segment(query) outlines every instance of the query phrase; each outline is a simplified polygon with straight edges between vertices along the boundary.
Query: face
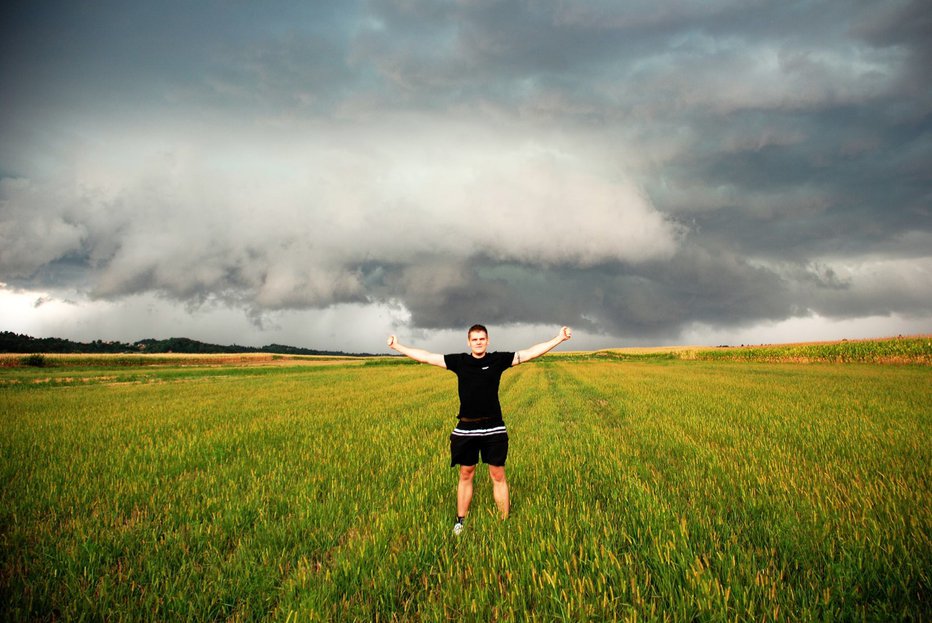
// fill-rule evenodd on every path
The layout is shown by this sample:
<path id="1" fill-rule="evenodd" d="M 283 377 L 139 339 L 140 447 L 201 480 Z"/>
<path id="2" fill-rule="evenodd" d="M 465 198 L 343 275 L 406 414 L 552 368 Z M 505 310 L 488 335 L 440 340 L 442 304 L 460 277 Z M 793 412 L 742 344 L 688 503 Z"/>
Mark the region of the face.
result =
<path id="1" fill-rule="evenodd" d="M 468 334 L 468 344 L 474 357 L 479 358 L 483 357 L 486 353 L 486 350 L 488 346 L 488 337 L 485 332 L 475 331 Z"/>

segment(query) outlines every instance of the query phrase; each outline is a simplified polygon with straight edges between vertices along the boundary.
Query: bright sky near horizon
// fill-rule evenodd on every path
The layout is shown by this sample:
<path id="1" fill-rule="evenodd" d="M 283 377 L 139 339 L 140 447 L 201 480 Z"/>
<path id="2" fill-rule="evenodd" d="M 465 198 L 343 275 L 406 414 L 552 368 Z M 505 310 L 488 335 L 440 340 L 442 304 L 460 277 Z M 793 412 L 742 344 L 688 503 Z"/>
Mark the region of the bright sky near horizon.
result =
<path id="1" fill-rule="evenodd" d="M 574 349 L 640 345 L 772 343 L 932 332 L 932 41 L 932 3 L 921 1 L 560 1 L 416 0 L 251 3 L 239 0 L 55 2 L 5 3 L 0 19 L 0 330 L 87 341 L 177 337 L 254 346 L 273 343 L 357 352 L 385 352 L 385 336 L 439 351 L 465 349 L 465 327 L 477 321 L 490 326 L 492 348 L 517 349 L 556 335 L 561 324 L 574 326 Z"/>

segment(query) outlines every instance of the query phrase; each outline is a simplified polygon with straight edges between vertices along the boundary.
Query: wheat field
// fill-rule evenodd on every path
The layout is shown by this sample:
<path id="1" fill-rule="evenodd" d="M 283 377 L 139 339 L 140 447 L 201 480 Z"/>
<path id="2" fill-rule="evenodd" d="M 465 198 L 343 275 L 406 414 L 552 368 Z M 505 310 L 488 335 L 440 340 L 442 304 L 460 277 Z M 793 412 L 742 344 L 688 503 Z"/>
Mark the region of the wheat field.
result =
<path id="1" fill-rule="evenodd" d="M 4 620 L 249 621 L 629 621 L 924 620 L 932 607 L 932 371 L 929 367 L 856 364 L 773 364 L 661 359 L 629 360 L 549 356 L 506 372 L 501 394 L 512 443 L 507 467 L 513 510 L 506 522 L 497 517 L 488 479 L 480 469 L 465 532 L 452 536 L 457 472 L 449 467 L 447 444 L 456 409 L 455 376 L 440 369 L 383 359 L 295 365 L 212 365 L 171 361 L 144 367 L 129 361 L 0 370 L 2 502 L 0 506 L 0 577 Z"/>

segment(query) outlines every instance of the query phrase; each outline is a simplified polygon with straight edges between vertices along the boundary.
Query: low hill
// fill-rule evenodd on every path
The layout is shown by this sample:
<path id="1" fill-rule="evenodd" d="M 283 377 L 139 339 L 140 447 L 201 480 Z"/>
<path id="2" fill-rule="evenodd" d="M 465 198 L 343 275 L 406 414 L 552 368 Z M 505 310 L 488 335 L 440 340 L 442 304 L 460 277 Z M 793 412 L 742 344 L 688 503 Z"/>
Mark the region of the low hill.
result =
<path id="1" fill-rule="evenodd" d="M 206 343 L 187 338 L 145 339 L 130 343 L 97 340 L 85 343 L 59 338 L 36 338 L 3 330 L 0 334 L 0 353 L 49 353 L 104 354 L 149 353 L 161 354 L 169 353 L 212 354 L 245 353 L 266 353 L 296 355 L 367 356 L 369 353 L 347 353 L 339 351 L 320 350 L 275 344 L 271 344 L 260 348 L 236 345 L 219 345 Z"/>

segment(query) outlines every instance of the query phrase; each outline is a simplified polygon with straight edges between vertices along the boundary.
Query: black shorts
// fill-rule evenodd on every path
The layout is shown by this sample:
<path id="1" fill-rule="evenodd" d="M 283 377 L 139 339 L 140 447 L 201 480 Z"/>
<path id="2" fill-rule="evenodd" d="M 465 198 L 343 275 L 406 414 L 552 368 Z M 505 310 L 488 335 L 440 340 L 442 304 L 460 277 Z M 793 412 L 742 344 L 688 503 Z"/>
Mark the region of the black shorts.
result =
<path id="1" fill-rule="evenodd" d="M 465 431 L 457 427 L 450 436 L 451 467 L 457 465 L 474 466 L 479 462 L 480 454 L 483 463 L 493 466 L 504 466 L 507 458 L 508 450 L 508 434 L 501 425 L 501 430 L 495 432 Z"/>

